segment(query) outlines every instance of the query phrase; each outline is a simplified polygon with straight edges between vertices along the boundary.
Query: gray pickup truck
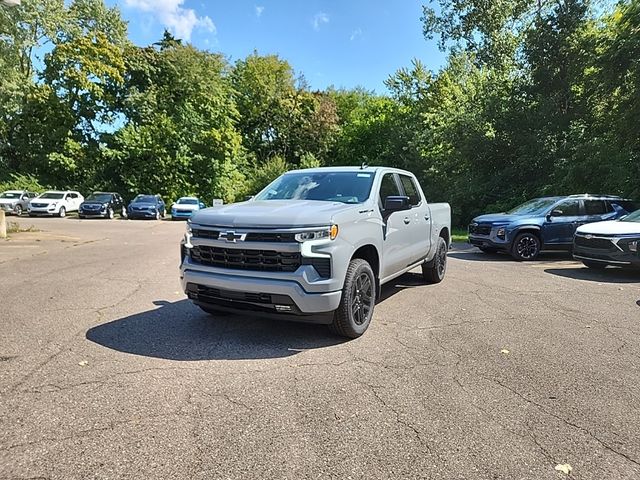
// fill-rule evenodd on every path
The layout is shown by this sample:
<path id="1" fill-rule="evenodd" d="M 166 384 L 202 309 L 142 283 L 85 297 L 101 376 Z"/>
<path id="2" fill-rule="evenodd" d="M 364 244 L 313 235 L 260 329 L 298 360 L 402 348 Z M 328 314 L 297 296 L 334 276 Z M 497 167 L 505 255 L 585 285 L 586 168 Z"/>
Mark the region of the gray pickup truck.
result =
<path id="1" fill-rule="evenodd" d="M 328 325 L 337 334 L 352 338 L 362 335 L 370 324 L 376 299 L 380 298 L 381 285 L 420 265 L 425 282 L 432 283 L 442 282 L 446 270 L 447 252 L 450 242 L 450 206 L 444 203 L 428 204 L 415 175 L 405 171 L 391 168 L 363 166 L 307 169 L 284 173 L 253 198 L 244 202 L 201 210 L 193 214 L 181 246 L 181 280 L 186 295 L 206 312 L 213 314 L 226 311 L 245 311 Z"/>

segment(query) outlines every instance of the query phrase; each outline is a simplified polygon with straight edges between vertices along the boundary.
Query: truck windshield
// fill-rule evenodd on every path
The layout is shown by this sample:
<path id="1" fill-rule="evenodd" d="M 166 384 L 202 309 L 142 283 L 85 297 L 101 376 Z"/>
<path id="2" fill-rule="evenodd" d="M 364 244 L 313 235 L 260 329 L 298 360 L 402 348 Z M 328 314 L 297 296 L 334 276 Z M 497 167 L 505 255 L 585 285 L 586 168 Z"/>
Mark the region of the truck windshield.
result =
<path id="1" fill-rule="evenodd" d="M 559 200 L 556 198 L 538 198 L 524 203 L 505 213 L 516 215 L 533 215 L 542 214 L 555 203 Z"/>
<path id="2" fill-rule="evenodd" d="M 630 214 L 621 220 L 621 221 L 628 222 L 636 222 L 640 223 L 640 210 L 636 210 L 636 211 Z"/>
<path id="3" fill-rule="evenodd" d="M 297 172 L 284 174 L 269 185 L 254 198 L 258 200 L 307 200 L 326 201 L 346 203 L 362 203 L 369 197 L 374 177 L 374 172 Z"/>

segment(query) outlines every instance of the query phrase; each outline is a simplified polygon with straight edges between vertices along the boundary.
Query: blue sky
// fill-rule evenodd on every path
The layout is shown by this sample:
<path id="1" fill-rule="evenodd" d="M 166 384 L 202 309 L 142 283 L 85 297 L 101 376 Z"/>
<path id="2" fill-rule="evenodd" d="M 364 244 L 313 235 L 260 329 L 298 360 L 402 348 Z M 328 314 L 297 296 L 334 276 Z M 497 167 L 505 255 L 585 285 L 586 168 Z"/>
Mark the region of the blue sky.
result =
<path id="1" fill-rule="evenodd" d="M 437 48 L 435 42 L 427 42 L 422 36 L 420 19 L 423 1 L 409 0 L 284 0 L 232 1 L 174 0 L 107 0 L 108 4 L 120 6 L 123 16 L 129 23 L 129 34 L 132 41 L 139 45 L 147 45 L 159 40 L 165 27 L 200 48 L 221 52 L 234 61 L 251 53 L 255 49 L 262 54 L 277 54 L 288 61 L 298 73 L 303 73 L 313 89 L 322 89 L 330 85 L 349 88 L 359 86 L 382 93 L 386 90 L 383 81 L 399 68 L 410 65 L 412 58 L 419 58 L 431 69 L 437 70 L 446 58 Z"/>

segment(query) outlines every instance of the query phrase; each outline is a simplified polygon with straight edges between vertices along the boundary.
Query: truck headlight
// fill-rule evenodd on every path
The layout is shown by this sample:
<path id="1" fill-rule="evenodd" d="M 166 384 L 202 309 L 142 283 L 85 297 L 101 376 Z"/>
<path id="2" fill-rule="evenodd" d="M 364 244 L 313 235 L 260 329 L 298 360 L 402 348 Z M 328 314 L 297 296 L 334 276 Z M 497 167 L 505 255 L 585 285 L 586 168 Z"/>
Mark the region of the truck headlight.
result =
<path id="1" fill-rule="evenodd" d="M 339 229 L 337 225 L 331 225 L 331 226 L 324 228 L 316 230 L 298 233 L 295 236 L 296 241 L 301 242 L 312 240 L 328 239 L 333 240 L 337 237 Z"/>
<path id="2" fill-rule="evenodd" d="M 628 247 L 631 252 L 633 252 L 637 253 L 638 251 L 638 245 L 639 241 L 631 241 L 633 242 L 629 242 Z"/>
<path id="3" fill-rule="evenodd" d="M 191 221 L 189 218 L 187 221 L 186 227 L 186 231 L 187 235 L 192 235 L 192 226 Z"/>

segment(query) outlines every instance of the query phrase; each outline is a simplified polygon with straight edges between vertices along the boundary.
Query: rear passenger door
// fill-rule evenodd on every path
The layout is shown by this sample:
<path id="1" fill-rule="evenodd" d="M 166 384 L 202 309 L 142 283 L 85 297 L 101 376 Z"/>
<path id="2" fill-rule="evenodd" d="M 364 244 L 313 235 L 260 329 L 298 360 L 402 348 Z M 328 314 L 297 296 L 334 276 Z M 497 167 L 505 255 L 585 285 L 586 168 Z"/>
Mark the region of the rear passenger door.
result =
<path id="1" fill-rule="evenodd" d="M 594 222 L 615 219 L 617 215 L 615 210 L 609 201 L 603 200 L 584 200 L 585 214 L 585 218 L 579 224 L 589 223 Z"/>
<path id="2" fill-rule="evenodd" d="M 403 194 L 408 197 L 411 206 L 411 210 L 405 212 L 404 223 L 408 225 L 406 232 L 409 238 L 409 249 L 407 253 L 407 265 L 414 263 L 428 256 L 431 245 L 430 230 L 430 219 L 428 213 L 428 206 L 422 196 L 414 178 L 408 175 L 399 174 L 400 183 L 403 190 Z"/>
<path id="3" fill-rule="evenodd" d="M 382 247 L 381 278 L 383 279 L 392 275 L 403 269 L 408 263 L 406 258 L 411 249 L 409 229 L 409 225 L 404 221 L 410 211 L 400 211 L 389 213 L 384 211 L 384 201 L 387 196 L 400 196 L 403 194 L 396 173 L 385 173 L 382 178 L 379 189 L 379 205 L 383 220 L 383 242 Z"/>

